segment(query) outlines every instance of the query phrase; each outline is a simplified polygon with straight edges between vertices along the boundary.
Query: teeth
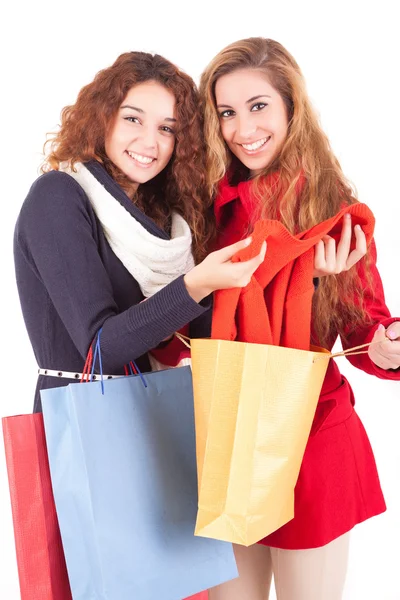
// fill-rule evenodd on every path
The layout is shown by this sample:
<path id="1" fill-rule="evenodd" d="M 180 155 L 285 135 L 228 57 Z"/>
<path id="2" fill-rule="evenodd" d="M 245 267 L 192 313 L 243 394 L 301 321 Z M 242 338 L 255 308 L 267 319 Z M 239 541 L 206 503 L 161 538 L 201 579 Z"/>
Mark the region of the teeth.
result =
<path id="1" fill-rule="evenodd" d="M 141 163 L 144 164 L 149 164 L 155 160 L 155 159 L 148 157 L 147 157 L 131 152 L 128 151 L 129 156 Z"/>
<path id="2" fill-rule="evenodd" d="M 269 138 L 266 137 L 258 141 L 251 144 L 242 144 L 243 148 L 250 151 L 256 150 L 263 146 L 267 141 Z"/>

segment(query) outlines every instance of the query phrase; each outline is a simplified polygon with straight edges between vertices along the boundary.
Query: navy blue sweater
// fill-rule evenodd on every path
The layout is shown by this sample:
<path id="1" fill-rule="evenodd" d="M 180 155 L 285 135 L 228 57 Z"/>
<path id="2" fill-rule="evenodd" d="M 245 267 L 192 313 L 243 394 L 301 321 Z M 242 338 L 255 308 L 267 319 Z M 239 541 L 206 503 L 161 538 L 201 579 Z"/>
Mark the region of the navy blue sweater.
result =
<path id="1" fill-rule="evenodd" d="M 193 320 L 191 336 L 209 335 L 210 300 L 198 304 L 189 295 L 181 276 L 145 302 L 138 284 L 111 249 L 86 194 L 73 178 L 62 172 L 53 171 L 39 177 L 33 185 L 22 207 L 15 229 L 14 252 L 17 283 L 25 323 L 39 367 L 54 370 L 80 372 L 91 343 L 99 328 L 103 327 L 101 340 L 104 372 L 122 375 L 124 365 L 135 359 L 143 371 L 149 370 L 147 352 L 183 326 Z M 168 239 L 168 235 L 138 209 L 99 163 L 92 161 L 86 165 L 91 172 L 126 210 L 150 232 L 157 237 Z M 35 397 L 34 410 L 41 411 L 39 389 L 67 385 L 72 380 L 39 376 Z"/>

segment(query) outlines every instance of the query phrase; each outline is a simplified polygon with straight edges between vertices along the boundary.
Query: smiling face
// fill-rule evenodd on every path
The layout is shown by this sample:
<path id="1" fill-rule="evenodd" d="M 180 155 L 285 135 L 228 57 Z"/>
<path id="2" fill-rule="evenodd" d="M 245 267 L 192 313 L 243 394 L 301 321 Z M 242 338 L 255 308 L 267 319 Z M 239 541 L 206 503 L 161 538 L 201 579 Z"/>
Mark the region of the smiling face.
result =
<path id="1" fill-rule="evenodd" d="M 244 68 L 222 76 L 217 80 L 215 88 L 216 103 L 220 121 L 222 136 L 232 153 L 255 175 L 270 165 L 279 153 L 286 139 L 288 131 L 288 119 L 286 107 L 282 98 L 263 74 L 258 71 Z"/>
<path id="2" fill-rule="evenodd" d="M 133 86 L 128 92 L 119 109 L 114 123 L 105 141 L 105 150 L 108 157 L 129 179 L 133 183 L 127 194 L 132 198 L 139 184 L 148 182 L 161 172 L 167 165 L 171 158 L 175 147 L 175 131 L 176 123 L 175 108 L 176 102 L 173 93 L 160 84 L 153 80 Z"/>

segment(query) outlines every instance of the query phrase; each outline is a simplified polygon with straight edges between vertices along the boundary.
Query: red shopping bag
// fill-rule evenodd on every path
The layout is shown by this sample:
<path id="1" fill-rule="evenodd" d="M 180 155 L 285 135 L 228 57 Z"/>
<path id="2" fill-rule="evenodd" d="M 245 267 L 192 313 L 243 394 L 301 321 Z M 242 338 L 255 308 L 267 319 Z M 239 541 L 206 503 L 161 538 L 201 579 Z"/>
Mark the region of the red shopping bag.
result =
<path id="1" fill-rule="evenodd" d="M 21 597 L 21 600 L 72 600 L 55 507 L 50 476 L 42 413 L 2 418 L 6 458 L 11 500 Z"/>

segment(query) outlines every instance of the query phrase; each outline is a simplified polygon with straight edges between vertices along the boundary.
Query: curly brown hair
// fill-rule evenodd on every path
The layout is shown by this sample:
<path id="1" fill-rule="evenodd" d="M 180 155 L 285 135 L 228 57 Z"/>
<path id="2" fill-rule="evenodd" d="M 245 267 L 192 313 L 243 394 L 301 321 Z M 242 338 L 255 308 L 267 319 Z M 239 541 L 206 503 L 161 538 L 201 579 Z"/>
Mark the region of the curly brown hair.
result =
<path id="1" fill-rule="evenodd" d="M 228 149 L 222 137 L 215 96 L 215 86 L 218 79 L 222 76 L 240 69 L 252 69 L 264 75 L 281 96 L 286 106 L 289 124 L 287 139 L 275 160 L 254 179 L 254 191 L 262 201 L 259 217 L 280 219 L 292 233 L 304 231 L 338 213 L 343 206 L 357 203 L 355 192 L 345 177 L 324 133 L 309 99 L 302 73 L 296 61 L 281 44 L 273 40 L 259 37 L 240 40 L 223 49 L 210 63 L 201 77 L 200 94 L 204 115 L 205 140 L 207 144 L 207 165 L 208 185 L 211 194 L 216 193 L 218 184 L 229 168 L 238 179 L 249 178 L 249 172 Z M 368 275 L 369 253 L 356 267 L 339 275 L 322 278 L 318 290 L 314 295 L 314 326 L 319 343 L 328 344 L 339 333 L 344 334 L 350 328 L 368 322 L 369 318 L 363 307 L 363 293 L 359 278 L 359 269 L 363 269 Z M 279 172 L 279 184 L 270 189 L 264 185 L 265 175 L 271 172 Z M 301 180 L 302 186 L 297 185 Z"/>
<path id="2" fill-rule="evenodd" d="M 91 83 L 82 88 L 74 105 L 66 106 L 61 112 L 61 125 L 58 132 L 51 135 L 45 144 L 45 152 L 49 144 L 50 148 L 42 167 L 42 172 L 59 169 L 61 163 L 66 161 L 73 167 L 75 163 L 94 159 L 102 163 L 111 176 L 126 190 L 130 188 L 131 182 L 108 157 L 105 151 L 105 140 L 114 123 L 118 111 L 129 90 L 135 85 L 149 81 L 155 81 L 171 91 L 175 97 L 177 121 L 175 146 L 172 158 L 166 168 L 152 180 L 139 186 L 133 201 L 161 227 L 168 228 L 173 210 L 182 215 L 189 224 L 193 237 L 193 253 L 197 263 L 206 255 L 214 234 L 214 226 L 211 207 L 212 202 L 206 186 L 205 167 L 205 148 L 203 140 L 202 122 L 197 89 L 192 79 L 172 63 L 159 55 L 142 52 L 128 52 L 119 56 L 112 66 L 100 71 Z"/>

